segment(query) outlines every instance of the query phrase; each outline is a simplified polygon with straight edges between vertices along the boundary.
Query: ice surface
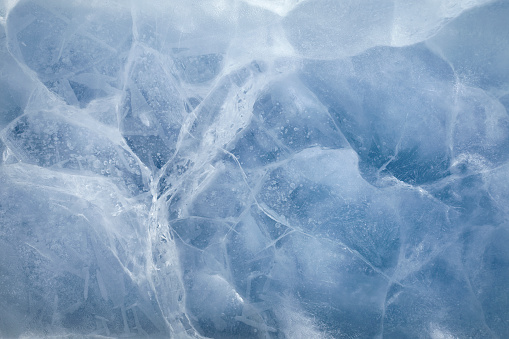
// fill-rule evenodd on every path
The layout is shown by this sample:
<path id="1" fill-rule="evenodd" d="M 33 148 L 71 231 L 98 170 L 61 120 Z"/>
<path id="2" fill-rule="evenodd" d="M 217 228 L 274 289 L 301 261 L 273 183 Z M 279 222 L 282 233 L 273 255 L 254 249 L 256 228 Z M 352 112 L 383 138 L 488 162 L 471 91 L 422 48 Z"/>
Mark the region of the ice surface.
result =
<path id="1" fill-rule="evenodd" d="M 0 337 L 275 338 L 509 338 L 509 100 L 509 4 L 506 0 L 346 1 L 316 0 L 212 0 L 159 2 L 28 0 L 0 1 Z"/>
<path id="2" fill-rule="evenodd" d="M 284 26 L 290 40 L 300 55 L 314 59 L 337 59 L 338 57 L 353 56 L 373 47 L 382 45 L 393 46 L 405 46 L 421 42 L 431 37 L 451 19 L 456 17 L 471 8 L 490 2 L 489 0 L 434 0 L 418 1 L 396 0 L 348 0 L 344 1 L 326 0 L 305 1 L 287 14 L 284 20 Z"/>

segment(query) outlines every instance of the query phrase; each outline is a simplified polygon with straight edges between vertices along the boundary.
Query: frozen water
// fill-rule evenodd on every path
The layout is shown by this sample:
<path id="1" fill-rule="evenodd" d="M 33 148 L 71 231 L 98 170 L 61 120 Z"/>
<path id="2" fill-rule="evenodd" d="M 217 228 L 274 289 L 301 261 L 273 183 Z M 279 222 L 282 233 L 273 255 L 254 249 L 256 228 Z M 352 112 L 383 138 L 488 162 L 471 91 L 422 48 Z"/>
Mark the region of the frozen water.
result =
<path id="1" fill-rule="evenodd" d="M 509 4 L 506 0 L 346 1 L 318 0 L 213 0 L 161 2 L 119 1 L 3 0 L 0 4 L 0 338 L 79 337 L 230 338 L 509 338 L 509 59 Z"/>

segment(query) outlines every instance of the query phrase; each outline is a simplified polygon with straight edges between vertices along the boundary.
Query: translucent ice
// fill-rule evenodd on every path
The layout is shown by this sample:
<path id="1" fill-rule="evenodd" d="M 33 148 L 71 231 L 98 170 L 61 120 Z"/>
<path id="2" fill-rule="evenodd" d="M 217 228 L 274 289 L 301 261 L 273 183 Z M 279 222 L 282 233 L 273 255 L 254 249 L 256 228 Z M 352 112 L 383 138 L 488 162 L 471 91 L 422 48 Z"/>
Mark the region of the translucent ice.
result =
<path id="1" fill-rule="evenodd" d="M 119 1 L 3 0 L 0 6 L 0 337 L 299 338 L 509 338 L 509 116 L 509 7 L 506 0 L 346 1 L 318 0 L 213 0 L 160 2 Z"/>

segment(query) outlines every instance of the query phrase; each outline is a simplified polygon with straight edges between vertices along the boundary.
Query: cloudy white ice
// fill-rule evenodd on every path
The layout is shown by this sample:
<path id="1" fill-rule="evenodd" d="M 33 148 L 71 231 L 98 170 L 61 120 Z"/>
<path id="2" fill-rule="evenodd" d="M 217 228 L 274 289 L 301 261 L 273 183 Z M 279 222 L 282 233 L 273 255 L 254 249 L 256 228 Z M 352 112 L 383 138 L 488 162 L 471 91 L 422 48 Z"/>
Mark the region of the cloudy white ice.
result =
<path id="1" fill-rule="evenodd" d="M 1 0 L 0 9 L 0 338 L 120 338 L 509 338 L 509 0 L 174 0 L 170 1 L 114 0 Z"/>

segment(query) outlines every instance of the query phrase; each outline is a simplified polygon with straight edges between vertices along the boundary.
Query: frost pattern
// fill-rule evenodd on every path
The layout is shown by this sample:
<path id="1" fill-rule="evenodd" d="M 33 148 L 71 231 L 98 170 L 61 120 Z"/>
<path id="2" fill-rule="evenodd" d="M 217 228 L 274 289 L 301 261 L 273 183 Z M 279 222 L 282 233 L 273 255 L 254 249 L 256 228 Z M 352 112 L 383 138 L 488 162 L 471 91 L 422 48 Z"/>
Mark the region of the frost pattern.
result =
<path id="1" fill-rule="evenodd" d="M 509 2 L 484 0 L 412 1 L 388 0 L 212 0 L 159 2 L 117 1 L 4 0 L 0 5 L 0 209 L 0 336 L 33 338 L 46 336 L 202 338 L 509 338 L 509 116 Z"/>

